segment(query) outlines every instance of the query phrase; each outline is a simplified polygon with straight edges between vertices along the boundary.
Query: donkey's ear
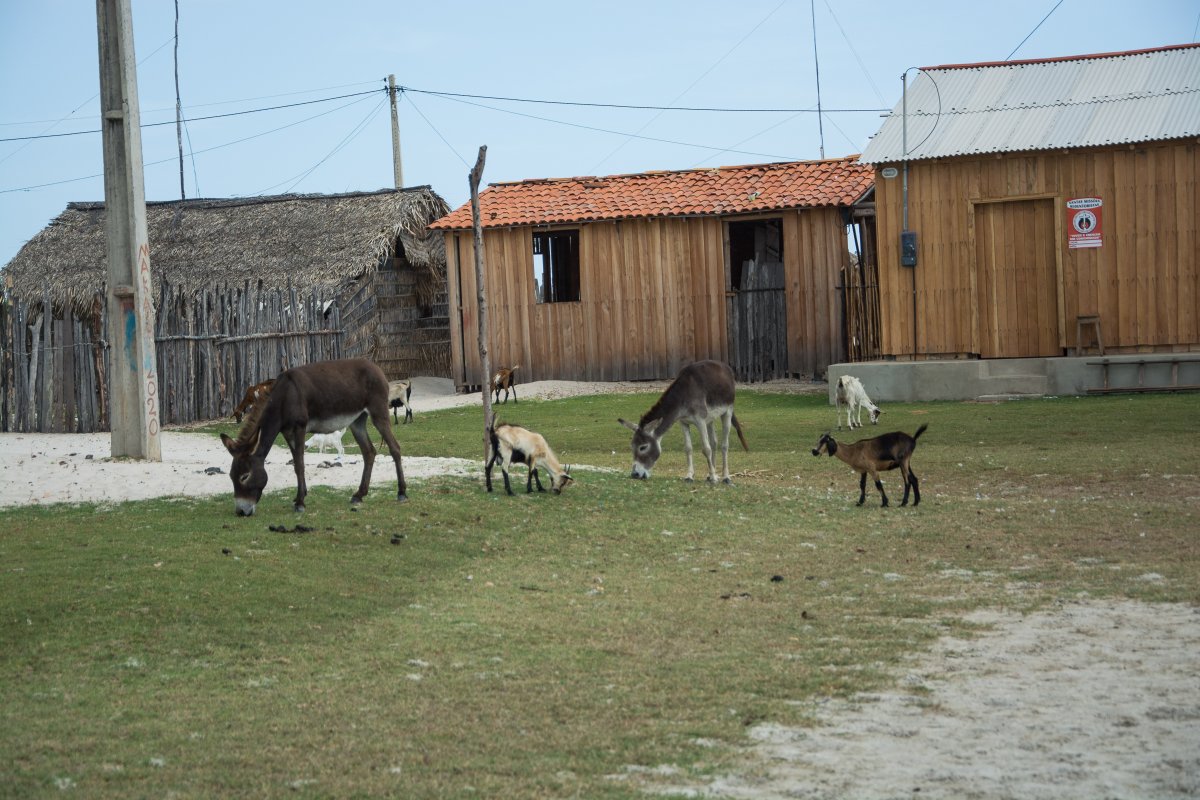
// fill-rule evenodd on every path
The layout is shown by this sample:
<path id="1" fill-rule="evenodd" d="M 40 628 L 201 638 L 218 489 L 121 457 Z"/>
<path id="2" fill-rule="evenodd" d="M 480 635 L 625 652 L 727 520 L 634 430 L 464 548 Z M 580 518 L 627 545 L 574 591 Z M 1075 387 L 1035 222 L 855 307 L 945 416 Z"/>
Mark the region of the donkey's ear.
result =
<path id="1" fill-rule="evenodd" d="M 649 435 L 653 435 L 656 430 L 662 422 L 662 418 L 651 421 L 642 426 L 643 432 Z"/>
<path id="2" fill-rule="evenodd" d="M 236 456 L 238 452 L 236 441 L 231 437 L 223 433 L 220 436 L 222 443 L 226 447 L 230 454 Z"/>
<path id="3" fill-rule="evenodd" d="M 619 418 L 618 421 L 620 424 L 636 432 L 640 429 L 638 426 L 622 418 Z"/>

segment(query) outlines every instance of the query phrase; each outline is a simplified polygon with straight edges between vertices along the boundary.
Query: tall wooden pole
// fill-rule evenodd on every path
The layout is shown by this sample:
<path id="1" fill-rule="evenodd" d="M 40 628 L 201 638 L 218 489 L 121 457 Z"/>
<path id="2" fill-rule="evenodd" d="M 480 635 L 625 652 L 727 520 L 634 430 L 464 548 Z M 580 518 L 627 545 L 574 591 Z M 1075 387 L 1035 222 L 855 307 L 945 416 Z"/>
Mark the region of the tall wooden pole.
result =
<path id="1" fill-rule="evenodd" d="M 388 78 L 390 104 L 391 108 L 391 126 L 393 157 L 395 189 L 399 190 L 403 188 L 403 173 L 399 131 L 395 77 L 391 73 Z"/>
<path id="2" fill-rule="evenodd" d="M 491 370 L 487 343 L 488 333 L 486 290 L 484 278 L 482 230 L 478 190 L 484 167 L 487 145 L 480 147 L 476 164 L 469 174 L 474 244 L 474 260 L 477 292 L 478 314 L 478 343 L 482 373 L 481 384 L 483 395 L 484 423 L 484 452 L 487 459 L 490 445 L 489 431 L 493 424 L 493 416 L 490 387 Z"/>
<path id="3" fill-rule="evenodd" d="M 107 298 L 111 352 L 110 391 L 111 455 L 161 461 L 159 395 L 154 336 L 154 313 L 146 220 L 139 109 L 130 0 L 97 0 L 97 21 L 99 48 L 108 271 Z"/>

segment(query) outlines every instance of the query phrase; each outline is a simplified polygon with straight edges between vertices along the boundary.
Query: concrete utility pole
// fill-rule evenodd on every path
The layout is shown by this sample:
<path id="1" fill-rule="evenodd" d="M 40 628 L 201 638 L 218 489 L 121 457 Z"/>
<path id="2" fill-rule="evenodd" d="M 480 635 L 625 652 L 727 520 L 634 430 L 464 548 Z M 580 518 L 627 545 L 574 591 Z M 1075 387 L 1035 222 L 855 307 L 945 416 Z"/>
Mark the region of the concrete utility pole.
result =
<path id="1" fill-rule="evenodd" d="M 156 371 L 153 304 L 145 206 L 139 107 L 130 0 L 97 0 L 107 245 L 108 283 L 107 288 L 108 334 L 111 350 L 110 388 L 111 454 L 161 462 L 158 377 Z"/>
<path id="2" fill-rule="evenodd" d="M 400 142 L 395 79 L 394 74 L 389 74 L 388 79 L 390 104 L 391 108 L 391 126 L 395 187 L 398 191 L 403 188 L 403 174 Z"/>

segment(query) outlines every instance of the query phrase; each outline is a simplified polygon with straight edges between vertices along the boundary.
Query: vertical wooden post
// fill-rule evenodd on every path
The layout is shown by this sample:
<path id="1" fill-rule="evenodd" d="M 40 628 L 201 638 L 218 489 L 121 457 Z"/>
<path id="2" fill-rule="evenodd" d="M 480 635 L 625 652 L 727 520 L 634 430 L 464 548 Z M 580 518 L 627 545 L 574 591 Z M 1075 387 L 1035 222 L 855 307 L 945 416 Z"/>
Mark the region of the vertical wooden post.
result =
<path id="1" fill-rule="evenodd" d="M 111 382 L 111 456 L 125 456 L 161 462 L 158 380 L 154 344 L 154 313 L 145 211 L 144 186 L 131 0 L 97 0 L 103 148 L 104 158 L 108 279 L 109 339 L 112 347 Z"/>
<path id="2" fill-rule="evenodd" d="M 486 291 L 484 276 L 482 230 L 478 191 L 486 157 L 486 145 L 480 147 L 476 164 L 469 174 L 474 244 L 474 258 L 477 292 L 478 314 L 478 340 L 481 368 L 481 389 L 483 393 L 484 425 L 484 458 L 488 457 L 490 446 L 490 439 L 488 432 L 493 423 L 490 384 L 491 371 L 487 342 L 488 337 Z"/>

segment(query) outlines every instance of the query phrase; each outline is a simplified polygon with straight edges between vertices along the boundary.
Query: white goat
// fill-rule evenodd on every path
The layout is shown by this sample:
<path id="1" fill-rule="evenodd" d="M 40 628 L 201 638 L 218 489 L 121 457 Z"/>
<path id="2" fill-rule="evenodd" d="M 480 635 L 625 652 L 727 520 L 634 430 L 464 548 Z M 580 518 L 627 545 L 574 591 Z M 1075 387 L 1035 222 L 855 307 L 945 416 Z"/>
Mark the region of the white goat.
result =
<path id="1" fill-rule="evenodd" d="M 532 492 L 532 484 L 536 480 L 539 493 L 544 491 L 538 473 L 538 467 L 544 467 L 551 476 L 551 490 L 557 495 L 569 483 L 573 482 L 569 466 L 562 466 L 555 455 L 541 435 L 522 427 L 505 423 L 500 423 L 489 429 L 489 458 L 485 470 L 487 492 L 492 492 L 491 474 L 493 465 L 499 460 L 504 478 L 505 488 L 509 495 L 513 494 L 510 483 L 509 469 L 512 463 L 524 463 L 528 466 L 527 493 Z"/>
<path id="2" fill-rule="evenodd" d="M 318 453 L 323 453 L 326 446 L 337 450 L 339 460 L 343 459 L 345 455 L 343 440 L 345 428 L 329 433 L 313 433 L 305 443 L 305 448 L 316 447 Z"/>
<path id="3" fill-rule="evenodd" d="M 402 406 L 405 410 L 405 424 L 413 420 L 413 415 L 411 404 L 411 395 L 412 391 L 411 382 L 407 381 L 390 381 L 389 386 L 389 405 L 392 410 L 394 424 L 398 421 L 396 409 Z"/>
<path id="4" fill-rule="evenodd" d="M 871 401 L 859 379 L 850 375 L 842 375 L 838 380 L 835 397 L 838 430 L 841 430 L 841 406 L 846 405 L 847 426 L 851 431 L 856 427 L 862 428 L 861 413 L 863 408 L 868 409 L 871 423 L 876 425 L 882 410 Z"/>

